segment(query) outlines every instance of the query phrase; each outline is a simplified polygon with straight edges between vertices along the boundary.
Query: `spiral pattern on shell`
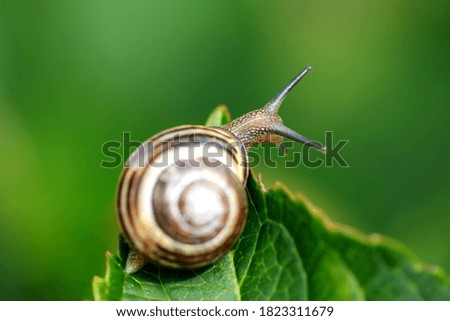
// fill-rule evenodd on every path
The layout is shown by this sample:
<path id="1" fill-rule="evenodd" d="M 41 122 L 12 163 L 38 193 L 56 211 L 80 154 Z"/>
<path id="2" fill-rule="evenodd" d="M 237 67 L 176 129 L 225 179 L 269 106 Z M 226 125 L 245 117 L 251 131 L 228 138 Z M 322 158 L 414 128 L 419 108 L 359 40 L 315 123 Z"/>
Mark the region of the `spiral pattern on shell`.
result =
<path id="1" fill-rule="evenodd" d="M 142 254 L 151 262 L 161 265 L 176 268 L 192 268 L 204 266 L 217 260 L 230 250 L 242 233 L 247 217 L 247 199 L 244 187 L 248 176 L 247 155 L 246 149 L 235 135 L 226 129 L 200 126 L 180 126 L 163 132 L 151 138 L 140 146 L 129 158 L 120 178 L 117 201 L 118 215 L 122 231 L 133 249 Z"/>

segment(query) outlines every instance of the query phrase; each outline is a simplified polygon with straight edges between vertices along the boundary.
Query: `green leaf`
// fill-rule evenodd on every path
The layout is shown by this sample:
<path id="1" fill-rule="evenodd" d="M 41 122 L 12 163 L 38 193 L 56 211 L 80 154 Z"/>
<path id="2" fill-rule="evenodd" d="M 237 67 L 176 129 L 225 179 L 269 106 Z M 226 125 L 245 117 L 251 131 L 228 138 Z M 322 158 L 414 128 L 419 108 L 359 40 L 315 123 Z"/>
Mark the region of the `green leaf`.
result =
<path id="1" fill-rule="evenodd" d="M 229 111 L 227 107 L 223 105 L 219 105 L 221 106 L 216 107 L 210 115 L 206 121 L 205 125 L 208 126 L 222 126 L 228 124 L 231 120 L 231 116 Z"/>
<path id="2" fill-rule="evenodd" d="M 205 268 L 185 271 L 171 270 L 148 264 L 143 270 L 131 275 L 124 273 L 124 265 L 129 249 L 124 239 L 119 237 L 119 255 L 107 254 L 107 266 L 105 278 L 95 277 L 93 283 L 94 299 L 99 300 L 450 300 L 450 280 L 441 269 L 424 265 L 406 248 L 393 240 L 377 235 L 365 235 L 348 227 L 333 223 L 300 195 L 292 195 L 283 185 L 277 184 L 266 192 L 251 172 L 247 185 L 249 208 L 249 218 L 243 234 L 231 252 L 214 264 Z M 218 106 L 207 120 L 209 126 L 220 126 L 230 121 L 229 111 L 223 106 Z"/>

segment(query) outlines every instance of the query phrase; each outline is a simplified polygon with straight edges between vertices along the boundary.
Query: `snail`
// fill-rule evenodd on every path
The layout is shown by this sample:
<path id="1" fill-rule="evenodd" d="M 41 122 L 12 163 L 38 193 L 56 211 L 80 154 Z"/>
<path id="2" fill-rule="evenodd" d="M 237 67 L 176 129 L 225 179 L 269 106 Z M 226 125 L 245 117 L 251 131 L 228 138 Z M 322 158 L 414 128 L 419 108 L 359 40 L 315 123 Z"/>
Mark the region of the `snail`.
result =
<path id="1" fill-rule="evenodd" d="M 283 125 L 278 111 L 283 101 L 292 88 L 310 71 L 312 67 L 307 67 L 286 85 L 271 101 L 261 108 L 250 112 L 232 121 L 224 127 L 214 127 L 187 125 L 168 129 L 152 137 L 138 147 L 129 157 L 120 176 L 117 198 L 117 210 L 121 229 L 131 249 L 127 261 L 125 269 L 127 273 L 133 273 L 139 270 L 148 262 L 166 267 L 191 269 L 206 266 L 218 260 L 230 250 L 242 234 L 247 218 L 248 207 L 245 187 L 249 171 L 247 149 L 259 143 L 281 143 L 284 137 L 325 152 L 325 147 L 304 137 Z"/>

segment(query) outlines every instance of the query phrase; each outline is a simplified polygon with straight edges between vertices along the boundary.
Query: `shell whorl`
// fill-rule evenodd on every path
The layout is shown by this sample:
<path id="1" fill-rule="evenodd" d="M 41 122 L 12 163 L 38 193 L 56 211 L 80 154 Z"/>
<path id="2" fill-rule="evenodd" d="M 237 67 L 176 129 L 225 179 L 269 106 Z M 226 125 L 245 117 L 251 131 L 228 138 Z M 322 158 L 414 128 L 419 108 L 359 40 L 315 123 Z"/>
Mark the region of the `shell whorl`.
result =
<path id="1" fill-rule="evenodd" d="M 151 138 L 137 149 L 130 157 L 122 174 L 119 185 L 117 207 L 122 230 L 131 247 L 151 261 L 157 264 L 177 268 L 193 268 L 210 264 L 225 254 L 235 243 L 243 230 L 247 216 L 247 200 L 244 188 L 248 174 L 247 157 L 246 149 L 233 134 L 225 129 L 200 126 L 181 126 L 163 132 Z"/>

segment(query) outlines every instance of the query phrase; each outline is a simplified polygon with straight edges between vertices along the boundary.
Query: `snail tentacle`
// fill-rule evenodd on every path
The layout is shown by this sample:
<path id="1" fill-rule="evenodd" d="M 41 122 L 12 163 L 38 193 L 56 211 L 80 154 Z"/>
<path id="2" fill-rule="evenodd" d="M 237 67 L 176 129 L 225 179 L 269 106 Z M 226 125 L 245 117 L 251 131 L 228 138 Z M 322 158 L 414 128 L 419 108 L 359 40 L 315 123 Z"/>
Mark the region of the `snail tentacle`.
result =
<path id="1" fill-rule="evenodd" d="M 280 107 L 287 95 L 312 68 L 308 66 L 285 86 L 274 98 L 261 108 L 250 112 L 234 120 L 224 128 L 229 130 L 237 136 L 244 144 L 248 148 L 257 144 L 270 142 L 281 143 L 284 137 L 289 138 L 310 147 L 315 148 L 322 152 L 326 152 L 326 147 L 316 142 L 310 140 L 283 125 L 282 120 L 278 113 Z"/>

